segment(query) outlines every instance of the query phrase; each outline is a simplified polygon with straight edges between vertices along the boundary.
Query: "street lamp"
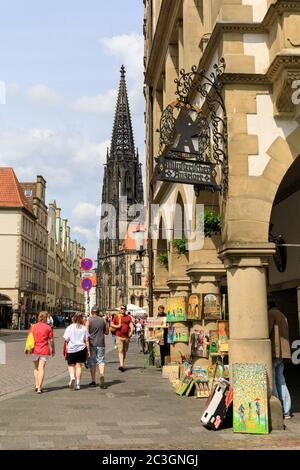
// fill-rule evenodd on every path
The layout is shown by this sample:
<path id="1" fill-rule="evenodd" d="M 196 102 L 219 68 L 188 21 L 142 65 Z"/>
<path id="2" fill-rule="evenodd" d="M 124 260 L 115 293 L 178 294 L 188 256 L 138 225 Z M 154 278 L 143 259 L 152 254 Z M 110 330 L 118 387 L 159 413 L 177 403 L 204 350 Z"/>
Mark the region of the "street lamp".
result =
<path id="1" fill-rule="evenodd" d="M 142 262 L 142 258 L 144 254 L 145 250 L 144 246 L 145 230 L 137 229 L 139 230 L 133 231 L 133 235 L 135 240 L 137 257 L 135 261 L 135 273 L 138 274 L 142 274 L 142 269 L 143 267 Z"/>

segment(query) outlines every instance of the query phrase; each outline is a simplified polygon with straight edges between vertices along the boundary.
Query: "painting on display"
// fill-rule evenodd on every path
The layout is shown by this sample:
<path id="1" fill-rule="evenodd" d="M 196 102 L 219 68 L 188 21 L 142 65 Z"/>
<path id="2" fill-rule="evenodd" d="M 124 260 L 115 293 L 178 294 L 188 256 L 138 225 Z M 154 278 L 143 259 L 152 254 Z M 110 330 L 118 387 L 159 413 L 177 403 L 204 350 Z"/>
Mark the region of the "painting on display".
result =
<path id="1" fill-rule="evenodd" d="M 218 328 L 219 346 L 219 350 L 220 352 L 224 352 L 228 351 L 229 331 L 229 321 L 219 321 L 218 324 Z"/>
<path id="2" fill-rule="evenodd" d="M 217 353 L 219 348 L 219 341 L 218 330 L 210 330 L 209 333 L 210 349 L 210 353 Z"/>
<path id="3" fill-rule="evenodd" d="M 217 294 L 204 294 L 203 297 L 203 312 L 205 319 L 209 320 L 221 320 L 222 318 L 222 300 L 221 295 Z"/>
<path id="4" fill-rule="evenodd" d="M 205 328 L 203 326 L 203 328 L 199 326 L 198 328 L 194 328 L 191 332 L 190 337 L 190 344 L 191 354 L 193 357 L 197 357 L 208 358 L 209 356 L 209 336 Z"/>
<path id="5" fill-rule="evenodd" d="M 233 394 L 234 397 L 233 402 L 233 428 L 234 432 L 241 433 L 268 434 L 269 430 L 268 417 L 267 380 L 266 366 L 262 364 L 241 363 L 232 365 Z"/>
<path id="6" fill-rule="evenodd" d="M 158 317 L 156 318 L 148 318 L 147 321 L 146 325 L 150 328 L 163 328 L 167 326 L 166 323 L 166 317 Z"/>
<path id="7" fill-rule="evenodd" d="M 168 299 L 167 306 L 166 311 L 167 309 L 167 322 L 177 322 L 186 321 L 187 317 L 186 316 L 186 297 L 174 297 Z"/>
<path id="8" fill-rule="evenodd" d="M 164 329 L 162 328 L 156 328 L 154 329 L 146 327 L 145 330 L 145 337 L 148 342 L 158 342 L 163 341 L 164 335 Z"/>
<path id="9" fill-rule="evenodd" d="M 176 394 L 181 395 L 181 396 L 185 394 L 191 383 L 192 381 L 193 383 L 193 377 L 189 376 L 185 376 L 182 380 L 177 387 L 176 392 Z"/>
<path id="10" fill-rule="evenodd" d="M 187 313 L 187 319 L 190 320 L 201 320 L 202 316 L 202 295 L 200 294 L 191 294 L 189 297 Z"/>
<path id="11" fill-rule="evenodd" d="M 179 327 L 175 326 L 177 327 L 174 327 L 174 341 L 172 342 L 181 342 L 188 343 L 189 341 L 189 331 L 188 327 L 183 326 Z"/>
<path id="12" fill-rule="evenodd" d="M 174 342 L 174 325 L 169 324 L 168 326 L 168 330 L 167 343 L 169 344 L 173 344 Z"/>

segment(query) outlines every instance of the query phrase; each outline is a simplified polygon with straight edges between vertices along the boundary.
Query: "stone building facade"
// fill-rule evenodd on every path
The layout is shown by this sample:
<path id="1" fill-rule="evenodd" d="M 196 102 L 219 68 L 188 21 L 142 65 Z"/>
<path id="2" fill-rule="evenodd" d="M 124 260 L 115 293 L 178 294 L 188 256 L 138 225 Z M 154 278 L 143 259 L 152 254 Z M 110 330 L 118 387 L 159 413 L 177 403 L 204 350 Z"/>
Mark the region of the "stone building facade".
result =
<path id="1" fill-rule="evenodd" d="M 258 362 L 266 365 L 271 385 L 272 368 L 267 309 L 267 292 L 273 292 L 279 305 L 288 317 L 292 340 L 299 337 L 299 249 L 300 158 L 299 91 L 300 67 L 300 3 L 294 1 L 269 0 L 146 0 L 144 21 L 145 51 L 147 179 L 147 192 L 150 202 L 160 205 L 159 215 L 151 223 L 158 227 L 158 239 L 153 241 L 154 300 L 162 304 L 168 297 L 191 292 L 228 293 L 230 331 L 230 348 L 229 357 L 231 362 Z M 194 192 L 193 186 L 154 181 L 155 157 L 159 154 L 160 120 L 164 109 L 175 100 L 176 85 L 174 80 L 180 78 L 180 70 L 190 71 L 194 64 L 197 71 L 206 70 L 209 77 L 215 63 L 219 65 L 223 57 L 226 67 L 222 76 L 224 101 L 227 115 L 227 152 L 228 186 L 226 193 Z M 184 221 L 193 225 L 196 217 L 196 204 L 200 203 L 220 213 L 222 222 L 222 234 L 211 238 L 205 238 L 203 248 L 180 254 L 173 251 L 175 210 L 170 210 L 176 203 L 182 207 Z M 195 90 L 190 97 L 191 102 L 205 111 L 206 98 Z M 168 265 L 162 266 L 159 262 L 160 252 L 168 253 Z M 290 246 L 279 248 L 278 243 Z"/>
<path id="2" fill-rule="evenodd" d="M 67 225 L 67 221 L 61 221 L 60 214 L 60 209 L 56 209 L 55 203 L 50 204 L 49 211 L 45 203 L 46 191 L 46 182 L 42 176 L 38 176 L 35 183 L 20 183 L 17 178 L 12 168 L 0 168 L 0 279 L 0 321 L 1 327 L 24 325 L 29 320 L 30 316 L 46 309 L 53 314 L 66 310 L 77 308 L 84 312 L 84 296 L 80 283 L 80 261 L 85 255 L 85 249 L 76 242 L 70 241 L 70 229 Z"/>
<path id="3" fill-rule="evenodd" d="M 143 269 L 141 274 L 135 274 L 135 265 L 136 253 L 132 234 L 133 224 L 137 229 L 142 221 L 144 201 L 143 192 L 142 170 L 138 152 L 134 145 L 134 140 L 125 76 L 125 69 L 122 65 L 121 75 L 110 149 L 107 154 L 107 160 L 105 166 L 102 190 L 100 240 L 98 255 L 97 282 L 97 303 L 102 311 L 108 311 L 115 310 L 120 304 L 133 302 L 139 305 L 146 303 L 146 294 L 147 256 L 143 260 Z"/>

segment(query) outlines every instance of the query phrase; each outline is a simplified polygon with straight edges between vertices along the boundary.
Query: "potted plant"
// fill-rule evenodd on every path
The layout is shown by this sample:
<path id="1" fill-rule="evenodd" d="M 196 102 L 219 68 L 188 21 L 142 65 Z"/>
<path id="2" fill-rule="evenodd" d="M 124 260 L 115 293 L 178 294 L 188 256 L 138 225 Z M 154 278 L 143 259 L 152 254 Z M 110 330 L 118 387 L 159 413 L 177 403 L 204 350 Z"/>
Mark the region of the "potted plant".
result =
<path id="1" fill-rule="evenodd" d="M 175 250 L 176 250 L 178 254 L 185 254 L 187 250 L 187 244 L 188 242 L 186 238 L 181 238 L 183 239 L 175 239 L 172 241 L 172 245 Z"/>
<path id="2" fill-rule="evenodd" d="M 221 234 L 222 223 L 220 214 L 210 209 L 206 208 L 205 207 L 204 214 L 204 233 L 205 237 L 210 237 L 211 239 L 212 235 L 217 235 Z"/>
<path id="3" fill-rule="evenodd" d="M 168 253 L 166 252 L 164 252 L 159 255 L 159 263 L 167 269 L 168 269 Z"/>

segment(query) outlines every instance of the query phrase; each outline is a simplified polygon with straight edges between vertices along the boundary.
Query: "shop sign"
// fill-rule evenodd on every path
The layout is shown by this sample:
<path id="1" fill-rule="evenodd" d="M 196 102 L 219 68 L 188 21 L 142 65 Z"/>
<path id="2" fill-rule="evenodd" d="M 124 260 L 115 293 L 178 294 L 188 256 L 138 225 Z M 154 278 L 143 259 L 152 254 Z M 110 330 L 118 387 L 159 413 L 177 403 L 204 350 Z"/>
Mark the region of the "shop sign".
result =
<path id="1" fill-rule="evenodd" d="M 216 182 L 215 175 L 216 177 L 215 165 L 211 163 L 174 158 L 164 157 L 157 157 L 156 176 L 158 181 L 163 181 L 187 184 L 191 184 L 199 186 L 203 189 L 220 190 L 220 186 Z"/>

